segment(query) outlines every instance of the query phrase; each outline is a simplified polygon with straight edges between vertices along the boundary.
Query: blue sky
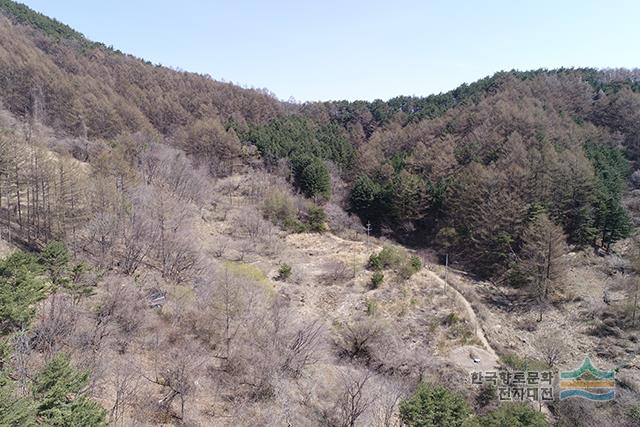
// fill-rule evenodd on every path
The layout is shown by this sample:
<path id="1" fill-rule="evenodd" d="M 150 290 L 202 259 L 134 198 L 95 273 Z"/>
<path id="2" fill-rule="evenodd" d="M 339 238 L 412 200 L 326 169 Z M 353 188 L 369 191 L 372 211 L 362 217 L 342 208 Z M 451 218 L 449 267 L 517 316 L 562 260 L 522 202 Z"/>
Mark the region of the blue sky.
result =
<path id="1" fill-rule="evenodd" d="M 157 0 L 21 0 L 27 5 L 72 26 L 92 39 L 154 62 L 189 71 L 204 73 L 246 86 L 269 89 L 283 100 L 292 96 L 299 101 L 339 99 L 386 99 L 399 95 L 425 95 L 450 90 L 464 82 L 471 82 L 500 70 L 581 66 L 604 67 L 640 67 L 640 1 L 543 0 L 525 1 L 416 1 L 252 0 L 218 1 L 192 0 L 173 1 Z"/>

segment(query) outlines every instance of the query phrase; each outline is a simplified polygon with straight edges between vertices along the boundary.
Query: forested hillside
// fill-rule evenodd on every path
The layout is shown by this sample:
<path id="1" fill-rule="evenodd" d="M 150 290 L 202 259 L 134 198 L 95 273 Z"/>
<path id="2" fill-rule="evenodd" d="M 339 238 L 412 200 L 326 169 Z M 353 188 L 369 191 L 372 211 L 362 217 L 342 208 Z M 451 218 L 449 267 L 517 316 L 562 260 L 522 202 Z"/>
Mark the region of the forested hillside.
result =
<path id="1" fill-rule="evenodd" d="M 544 426 L 546 419 L 526 406 L 469 406 L 473 392 L 418 385 L 427 378 L 443 382 L 453 367 L 423 355 L 477 344 L 477 319 L 459 319 L 456 304 L 423 269 L 424 261 L 446 261 L 502 289 L 479 304 L 499 302 L 512 310 L 519 297 L 538 323 L 556 305 L 572 300 L 564 292 L 566 255 L 600 253 L 617 273 L 635 275 L 640 267 L 627 238 L 633 237 L 639 204 L 632 192 L 640 181 L 640 77 L 639 70 L 569 69 L 501 72 L 443 94 L 372 101 L 285 103 L 264 90 L 247 89 L 200 75 L 156 65 L 87 39 L 72 28 L 9 0 L 0 0 L 0 238 L 15 251 L 0 261 L 0 425 L 99 425 L 149 421 L 156 423 L 215 420 L 223 425 L 249 425 L 254 416 L 263 424 L 353 426 L 375 418 L 380 426 L 419 425 L 421 401 L 445 396 L 455 426 L 472 419 L 483 425 L 503 425 L 518 416 Z M 605 309 L 586 315 L 591 322 L 616 318 L 611 332 L 624 343 L 637 329 L 638 288 L 616 278 L 625 305 L 613 316 Z M 322 369 L 339 369 L 312 386 Z M 409 252 L 370 235 L 406 245 Z M 214 404 L 202 402 L 215 389 Z M 145 374 L 136 377 L 129 364 Z M 558 420 L 565 413 L 552 407 Z"/>
<path id="2" fill-rule="evenodd" d="M 69 28 L 8 1 L 1 5 L 9 21 L 2 26 L 1 77 L 2 105 L 19 118 L 38 121 L 74 137 L 115 141 L 125 135 L 145 133 L 145 140 L 164 141 L 191 154 L 198 163 L 207 163 L 214 174 L 229 174 L 231 166 L 250 151 L 243 147 L 254 144 L 267 166 L 274 166 L 281 158 L 290 161 L 294 180 L 306 195 L 327 194 L 328 178 L 324 161 L 336 165 L 330 170 L 347 181 L 352 189 L 348 207 L 374 225 L 375 233 L 389 233 L 415 244 L 431 246 L 444 245 L 462 261 L 488 276 L 508 269 L 511 255 L 521 247 L 521 234 L 533 209 L 543 209 L 563 228 L 571 244 L 607 246 L 628 234 L 628 219 L 619 202 L 631 169 L 625 159 L 634 160 L 638 157 L 638 72 L 622 70 L 600 71 L 588 69 L 501 73 L 447 93 L 424 98 L 400 97 L 387 101 L 284 104 L 265 93 L 241 88 L 202 76 L 155 66 L 87 40 Z M 75 155 L 85 161 L 89 155 L 77 147 Z M 492 212 L 492 224 L 486 224 L 488 212 Z"/>
<path id="3" fill-rule="evenodd" d="M 636 116 L 640 96 L 637 92 L 637 73 L 629 71 L 558 70 L 548 71 L 499 73 L 492 77 L 445 94 L 424 98 L 398 98 L 386 101 L 343 103 L 303 104 L 298 115 L 277 119 L 266 125 L 256 125 L 240 138 L 256 145 L 267 164 L 283 158 L 291 160 L 294 177 L 303 174 L 296 160 L 303 154 L 334 163 L 352 188 L 347 206 L 365 222 L 370 221 L 377 233 L 387 233 L 419 246 L 428 246 L 449 252 L 469 268 L 488 277 L 502 274 L 512 266 L 522 245 L 522 234 L 528 223 L 538 213 L 544 211 L 563 229 L 569 243 L 582 247 L 593 245 L 609 249 L 610 244 L 629 234 L 630 220 L 620 203 L 638 152 Z M 309 194 L 303 182 L 300 189 Z"/>

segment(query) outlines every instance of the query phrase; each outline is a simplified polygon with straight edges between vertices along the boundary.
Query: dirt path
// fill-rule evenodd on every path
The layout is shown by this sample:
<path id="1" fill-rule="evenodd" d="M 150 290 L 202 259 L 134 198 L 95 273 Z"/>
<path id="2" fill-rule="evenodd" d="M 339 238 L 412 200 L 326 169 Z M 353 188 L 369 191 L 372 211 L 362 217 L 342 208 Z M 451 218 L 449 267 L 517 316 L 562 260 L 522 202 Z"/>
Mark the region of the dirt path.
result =
<path id="1" fill-rule="evenodd" d="M 484 348 L 480 349 L 474 346 L 467 346 L 459 347 L 451 351 L 449 356 L 452 361 L 462 367 L 470 371 L 487 371 L 495 369 L 499 363 L 499 357 L 486 338 L 481 324 L 476 315 L 474 310 L 468 300 L 452 285 L 441 278 L 434 272 L 425 268 L 423 271 L 441 285 L 446 286 L 447 292 L 454 294 L 456 298 L 464 307 L 471 324 L 475 329 L 477 338 Z M 539 407 L 533 401 L 532 404 L 542 412 L 549 420 L 553 420 L 553 416 L 546 404 Z M 471 359 L 470 354 L 473 354 L 481 360 L 477 363 Z"/>
<path id="2" fill-rule="evenodd" d="M 485 367 L 489 370 L 498 364 L 499 358 L 495 350 L 490 344 L 485 335 L 482 325 L 469 301 L 451 284 L 447 283 L 426 265 L 414 278 L 433 286 L 446 288 L 448 295 L 454 299 L 466 312 L 466 317 L 474 331 L 480 345 L 467 345 L 453 349 L 452 358 L 458 365 L 471 368 Z M 313 247 L 318 254 L 329 251 L 338 257 L 345 256 L 350 253 L 357 252 L 362 256 L 366 256 L 371 252 L 379 251 L 382 247 L 378 242 L 373 239 L 369 242 L 356 241 L 343 238 L 330 233 L 320 235 L 314 234 L 307 234 L 291 235 L 287 237 L 294 246 L 308 250 Z M 320 244 L 319 240 L 330 241 L 334 244 Z M 325 248 L 324 252 L 318 248 Z"/>
<path id="3" fill-rule="evenodd" d="M 464 295 L 451 283 L 443 279 L 435 272 L 431 270 L 434 266 L 428 264 L 414 277 L 421 285 L 432 288 L 436 287 L 445 288 L 447 296 L 457 302 L 459 307 L 463 307 L 470 326 L 474 329 L 478 344 L 457 346 L 450 351 L 445 357 L 452 363 L 469 372 L 486 371 L 494 371 L 500 366 L 500 358 L 487 339 L 482 323 L 471 304 Z M 326 233 L 321 235 L 314 234 L 289 236 L 290 243 L 306 252 L 312 251 L 314 255 L 314 263 L 322 255 L 329 253 L 334 257 L 347 259 L 353 252 L 357 253 L 359 261 L 364 262 L 372 251 L 379 251 L 383 246 L 379 241 L 372 239 L 368 242 L 352 240 L 337 236 L 331 233 Z M 338 311 L 346 307 L 351 310 L 355 302 L 347 302 L 343 294 L 336 295 L 341 302 L 335 301 L 331 310 Z M 329 288 L 312 289 L 321 296 L 325 298 Z M 541 411 L 551 420 L 551 414 L 546 406 L 542 406 Z M 309 300 L 313 299 L 311 295 L 307 295 Z M 321 240 L 325 240 L 325 244 L 321 244 Z M 319 301 L 314 305 L 320 305 Z"/>
<path id="4" fill-rule="evenodd" d="M 485 335 L 481 324 L 468 300 L 453 286 L 445 281 L 432 271 L 425 268 L 423 271 L 446 289 L 446 292 L 452 293 L 458 301 L 462 304 L 465 309 L 468 319 L 475 331 L 476 336 L 488 354 L 497 362 L 499 358 L 493 347 L 489 343 Z"/>
<path id="5" fill-rule="evenodd" d="M 474 329 L 477 338 L 484 348 L 484 352 L 490 357 L 489 363 L 493 364 L 497 364 L 499 357 L 486 338 L 483 328 L 472 306 L 466 298 L 452 285 L 441 278 L 434 272 L 430 270 L 427 266 L 421 271 L 431 279 L 436 281 L 440 285 L 446 288 L 448 293 L 452 293 L 457 301 L 461 303 L 465 310 L 470 323 Z M 361 245 L 366 247 L 366 243 L 347 240 L 330 233 L 325 234 L 332 239 L 338 242 L 349 245 Z M 370 248 L 377 249 L 381 248 L 377 245 L 371 243 Z M 474 347 L 472 346 L 464 346 L 467 347 Z"/>

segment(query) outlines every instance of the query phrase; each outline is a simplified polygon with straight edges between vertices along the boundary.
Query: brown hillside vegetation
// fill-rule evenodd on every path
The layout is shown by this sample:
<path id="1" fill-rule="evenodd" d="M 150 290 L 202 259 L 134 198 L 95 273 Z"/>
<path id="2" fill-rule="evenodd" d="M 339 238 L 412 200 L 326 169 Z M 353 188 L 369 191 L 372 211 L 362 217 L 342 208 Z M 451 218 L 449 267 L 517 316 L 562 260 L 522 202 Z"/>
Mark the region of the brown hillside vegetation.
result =
<path id="1" fill-rule="evenodd" d="M 571 69 L 503 72 L 444 94 L 366 102 L 284 103 L 267 93 L 156 65 L 90 41 L 72 29 L 16 3 L 0 1 L 0 425 L 379 426 L 421 425 L 415 417 L 431 416 L 447 425 L 512 425 L 518 413 L 523 425 L 637 425 L 640 420 L 640 252 L 636 230 L 640 209 L 638 159 L 640 88 L 637 70 Z M 598 368 L 616 371 L 616 401 L 596 403 L 574 399 L 517 405 L 499 402 L 493 388 L 471 384 L 473 371 L 558 371 L 576 369 L 587 355 Z"/>

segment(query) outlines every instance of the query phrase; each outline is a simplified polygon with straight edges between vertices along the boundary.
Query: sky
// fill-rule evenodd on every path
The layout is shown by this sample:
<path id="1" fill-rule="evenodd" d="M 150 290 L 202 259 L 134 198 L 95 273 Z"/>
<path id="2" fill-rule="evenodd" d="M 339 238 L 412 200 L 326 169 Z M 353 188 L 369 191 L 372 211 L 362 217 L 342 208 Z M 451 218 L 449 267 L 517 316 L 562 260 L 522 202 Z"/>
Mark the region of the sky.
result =
<path id="1" fill-rule="evenodd" d="M 211 75 L 215 79 L 229 81 L 248 87 L 266 88 L 285 101 L 293 96 L 297 101 L 375 99 L 387 99 L 400 95 L 427 95 L 446 91 L 502 70 L 589 66 L 599 68 L 640 67 L 640 1 L 620 1 L 561 0 L 509 1 L 351 0 L 238 0 L 232 1 L 176 0 L 20 0 L 30 7 L 69 25 L 89 38 L 153 62 L 179 69 Z"/>

